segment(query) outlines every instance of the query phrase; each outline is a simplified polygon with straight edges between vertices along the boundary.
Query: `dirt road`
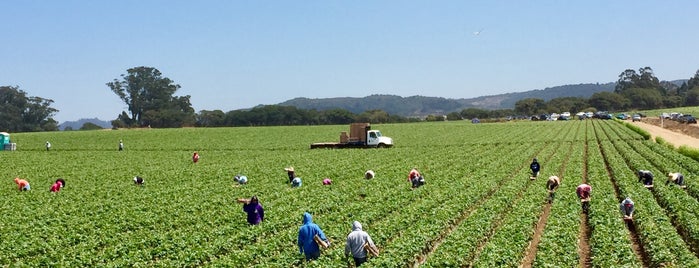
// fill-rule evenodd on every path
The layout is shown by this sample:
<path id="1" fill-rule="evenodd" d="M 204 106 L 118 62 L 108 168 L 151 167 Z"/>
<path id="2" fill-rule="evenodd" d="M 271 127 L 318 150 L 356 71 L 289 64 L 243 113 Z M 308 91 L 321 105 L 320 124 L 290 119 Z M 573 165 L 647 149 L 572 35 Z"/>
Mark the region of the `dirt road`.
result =
<path id="1" fill-rule="evenodd" d="M 643 122 L 634 122 L 632 123 L 644 129 L 650 133 L 654 140 L 655 136 L 660 136 L 668 142 L 678 147 L 682 145 L 686 145 L 693 148 L 699 148 L 699 138 L 695 138 L 691 136 L 678 132 L 677 132 L 651 124 Z"/>

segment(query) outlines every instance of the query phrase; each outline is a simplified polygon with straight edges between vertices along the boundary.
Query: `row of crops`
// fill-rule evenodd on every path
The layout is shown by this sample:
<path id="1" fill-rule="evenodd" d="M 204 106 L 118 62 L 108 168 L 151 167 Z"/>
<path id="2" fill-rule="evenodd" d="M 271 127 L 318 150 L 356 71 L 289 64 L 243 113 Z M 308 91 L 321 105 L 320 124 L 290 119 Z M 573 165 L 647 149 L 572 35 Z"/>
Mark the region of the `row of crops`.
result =
<path id="1" fill-rule="evenodd" d="M 450 122 L 374 125 L 397 142 L 391 149 L 308 150 L 308 144 L 336 136 L 345 126 L 162 129 L 12 134 L 19 150 L 0 154 L 4 164 L 0 194 L 3 216 L 0 220 L 0 266 L 108 266 L 347 267 L 350 262 L 344 255 L 344 240 L 354 220 L 359 220 L 382 252 L 363 266 L 370 267 L 506 267 L 521 266 L 551 267 L 592 266 L 596 267 L 699 266 L 698 182 L 694 179 L 699 172 L 697 162 L 648 140 L 615 121 L 588 120 L 561 122 L 517 122 L 485 124 Z M 307 210 L 333 243 L 316 262 L 306 263 L 296 247 L 297 231 Z M 257 226 L 249 226 L 236 198 L 257 195 L 265 209 L 265 221 Z M 591 213 L 582 215 L 574 188 L 584 181 L 594 187 Z M 618 203 L 628 195 L 636 202 L 635 222 L 626 225 L 618 212 Z M 681 171 L 687 179 L 688 189 L 665 185 L 662 173 Z M 636 169 L 649 169 L 658 176 L 652 192 L 637 182 Z M 415 166 L 426 176 L 427 185 L 412 191 L 405 176 Z M 551 175 L 562 177 L 562 183 L 552 203 L 547 202 L 546 178 Z M 305 185 L 291 189 L 283 167 L 294 166 Z M 543 165 L 541 177 L 530 181 L 528 165 L 536 157 Z M 33 191 L 18 192 L 12 180 L 15 176 L 28 179 Z M 50 184 L 59 176 L 66 180 L 67 187 L 57 193 L 49 193 Z M 239 172 L 249 177 L 249 185 L 234 187 L 232 177 Z M 130 179 L 137 175 L 146 178 L 145 187 L 135 187 Z M 376 179 L 363 180 L 363 172 L 369 169 L 376 171 Z M 193 164 L 189 158 L 194 150 L 202 155 L 199 163 Z M 333 179 L 333 186 L 323 186 L 321 182 L 324 177 Z M 49 139 L 53 150 L 47 153 L 42 146 Z M 125 142 L 125 151 L 116 151 L 119 139 Z"/>

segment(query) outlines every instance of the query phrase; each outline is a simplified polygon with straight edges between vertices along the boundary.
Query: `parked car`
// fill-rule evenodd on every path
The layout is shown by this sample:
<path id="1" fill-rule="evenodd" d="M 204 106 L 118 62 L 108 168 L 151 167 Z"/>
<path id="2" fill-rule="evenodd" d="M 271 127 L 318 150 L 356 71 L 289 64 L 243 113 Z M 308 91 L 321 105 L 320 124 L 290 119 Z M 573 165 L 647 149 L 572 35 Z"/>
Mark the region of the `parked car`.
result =
<path id="1" fill-rule="evenodd" d="M 624 120 L 628 119 L 628 115 L 624 114 L 625 113 L 621 113 L 617 115 L 616 114 L 616 118 L 622 120 Z"/>
<path id="2" fill-rule="evenodd" d="M 685 123 L 688 124 L 693 123 L 691 124 L 696 124 L 697 122 L 696 118 L 695 118 L 691 115 L 687 114 L 681 115 L 683 116 L 678 117 L 677 121 L 681 123 Z"/>
<path id="3" fill-rule="evenodd" d="M 606 112 L 602 111 L 597 111 L 593 116 L 593 118 L 604 119 L 612 119 L 612 115 Z"/>
<path id="4" fill-rule="evenodd" d="M 634 114 L 632 117 L 632 122 L 641 121 L 642 116 L 639 114 Z"/>

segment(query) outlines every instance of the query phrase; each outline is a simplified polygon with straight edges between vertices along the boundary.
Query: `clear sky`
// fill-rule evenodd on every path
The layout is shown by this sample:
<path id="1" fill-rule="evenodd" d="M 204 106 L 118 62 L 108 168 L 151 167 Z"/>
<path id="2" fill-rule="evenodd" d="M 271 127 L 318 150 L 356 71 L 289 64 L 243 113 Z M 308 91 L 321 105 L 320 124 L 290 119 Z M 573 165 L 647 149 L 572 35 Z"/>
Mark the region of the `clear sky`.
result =
<path id="1" fill-rule="evenodd" d="M 373 94 L 416 95 L 455 98 L 466 98 L 537 89 L 568 84 L 615 82 L 622 71 L 650 66 L 660 80 L 688 79 L 699 69 L 698 0 L 663 1 L 386 1 L 361 0 L 357 1 L 312 0 L 296 1 L 208 1 L 150 0 L 92 1 L 0 0 L 0 86 L 17 86 L 31 95 L 55 100 L 53 106 L 61 111 L 53 117 L 60 122 L 84 118 L 115 119 L 127 106 L 105 85 L 131 68 L 141 66 L 155 67 L 182 87 L 175 95 L 190 95 L 195 111 L 220 109 L 224 112 L 264 104 L 275 104 L 294 98 L 362 97 Z"/>

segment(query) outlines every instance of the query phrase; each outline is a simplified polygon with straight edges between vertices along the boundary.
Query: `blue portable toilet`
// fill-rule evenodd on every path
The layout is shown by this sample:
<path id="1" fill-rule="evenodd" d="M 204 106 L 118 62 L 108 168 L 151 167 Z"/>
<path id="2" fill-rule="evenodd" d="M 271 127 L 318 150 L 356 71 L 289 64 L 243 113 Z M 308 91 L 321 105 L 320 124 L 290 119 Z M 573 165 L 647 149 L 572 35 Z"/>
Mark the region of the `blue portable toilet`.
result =
<path id="1" fill-rule="evenodd" d="M 0 150 L 4 150 L 5 146 L 10 143 L 10 134 L 6 132 L 0 132 Z"/>

